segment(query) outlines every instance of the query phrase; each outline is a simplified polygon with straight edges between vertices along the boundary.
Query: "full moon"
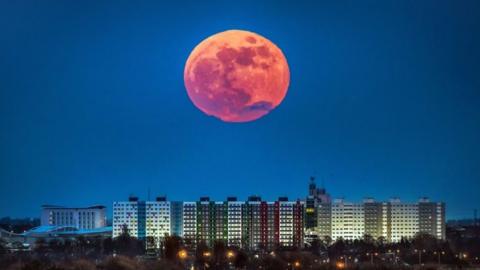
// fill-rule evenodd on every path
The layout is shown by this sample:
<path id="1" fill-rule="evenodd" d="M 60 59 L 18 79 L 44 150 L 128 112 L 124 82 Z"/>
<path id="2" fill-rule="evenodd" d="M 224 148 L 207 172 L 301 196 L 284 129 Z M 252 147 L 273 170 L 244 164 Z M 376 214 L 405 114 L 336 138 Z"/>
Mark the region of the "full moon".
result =
<path id="1" fill-rule="evenodd" d="M 246 122 L 255 120 L 267 114 L 281 103 L 285 96 L 289 85 L 290 75 L 288 64 L 284 54 L 274 43 L 262 36 L 252 32 L 240 30 L 229 30 L 212 35 L 204 40 L 194 48 L 187 60 L 184 71 L 184 82 L 189 97 L 196 107 L 208 115 L 216 117 L 226 122 Z"/>

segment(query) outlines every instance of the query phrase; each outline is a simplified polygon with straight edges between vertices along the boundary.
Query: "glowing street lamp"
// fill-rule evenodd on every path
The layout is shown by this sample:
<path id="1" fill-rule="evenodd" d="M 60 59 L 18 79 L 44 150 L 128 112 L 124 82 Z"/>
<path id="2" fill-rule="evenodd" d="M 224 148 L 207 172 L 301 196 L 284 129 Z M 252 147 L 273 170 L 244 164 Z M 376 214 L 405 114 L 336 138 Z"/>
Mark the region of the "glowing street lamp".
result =
<path id="1" fill-rule="evenodd" d="M 299 268 L 301 265 L 300 261 L 295 261 L 293 265 L 295 268 Z"/>
<path id="2" fill-rule="evenodd" d="M 188 256 L 188 254 L 186 250 L 182 249 L 181 250 L 177 252 L 179 253 L 177 254 L 180 259 L 183 260 L 187 258 Z"/>
<path id="3" fill-rule="evenodd" d="M 229 250 L 230 251 L 227 251 L 226 255 L 228 259 L 231 259 L 235 257 L 235 253 L 233 251 Z"/>
<path id="4" fill-rule="evenodd" d="M 443 251 L 436 251 L 432 254 L 437 255 L 438 260 L 438 264 L 441 264 L 441 256 L 445 254 L 445 252 Z"/>
<path id="5" fill-rule="evenodd" d="M 414 250 L 416 254 L 417 252 L 419 257 L 419 265 L 423 264 L 422 263 L 422 252 L 424 253 L 427 251 L 423 250 L 418 250 L 416 249 Z"/>
<path id="6" fill-rule="evenodd" d="M 203 251 L 203 256 L 207 258 L 211 256 L 211 252 L 207 251 L 205 251 L 204 253 Z"/>
<path id="7" fill-rule="evenodd" d="M 374 256 L 378 256 L 378 254 L 376 251 L 375 253 L 371 252 L 372 253 L 366 253 L 367 256 L 370 256 L 370 261 L 372 265 L 374 263 L 373 258 Z"/>

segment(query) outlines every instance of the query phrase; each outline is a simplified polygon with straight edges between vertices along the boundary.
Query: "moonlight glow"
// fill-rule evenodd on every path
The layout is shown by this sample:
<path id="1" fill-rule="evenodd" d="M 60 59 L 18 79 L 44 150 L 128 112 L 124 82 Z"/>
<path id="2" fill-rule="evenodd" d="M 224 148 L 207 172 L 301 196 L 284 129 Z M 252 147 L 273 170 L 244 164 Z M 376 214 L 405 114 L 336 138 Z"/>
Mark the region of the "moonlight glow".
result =
<path id="1" fill-rule="evenodd" d="M 269 40 L 257 34 L 251 32 L 238 30 L 231 30 L 216 34 L 207 38 L 194 48 L 185 64 L 184 77 L 185 85 L 189 96 L 195 106 L 205 113 L 227 122 L 248 122 L 264 116 L 281 103 L 285 96 L 289 85 L 290 75 L 287 61 L 281 50 Z"/>

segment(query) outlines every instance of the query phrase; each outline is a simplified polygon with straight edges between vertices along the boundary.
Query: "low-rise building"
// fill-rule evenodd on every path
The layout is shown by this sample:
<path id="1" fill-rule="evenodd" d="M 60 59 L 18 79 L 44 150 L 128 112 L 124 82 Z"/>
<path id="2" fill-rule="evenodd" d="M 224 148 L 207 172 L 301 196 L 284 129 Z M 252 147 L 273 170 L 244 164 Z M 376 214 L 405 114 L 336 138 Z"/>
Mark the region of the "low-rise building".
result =
<path id="1" fill-rule="evenodd" d="M 87 207 L 67 207 L 51 205 L 42 205 L 41 222 L 41 226 L 62 226 L 73 227 L 77 229 L 92 229 L 101 228 L 106 226 L 106 207 L 99 205 Z"/>

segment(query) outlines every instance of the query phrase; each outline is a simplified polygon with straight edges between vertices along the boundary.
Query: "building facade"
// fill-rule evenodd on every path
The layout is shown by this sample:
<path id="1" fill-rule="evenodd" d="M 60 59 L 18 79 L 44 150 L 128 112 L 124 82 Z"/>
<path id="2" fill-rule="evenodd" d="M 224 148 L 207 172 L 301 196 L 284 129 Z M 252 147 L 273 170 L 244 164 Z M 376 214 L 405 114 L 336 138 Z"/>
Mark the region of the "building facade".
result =
<path id="1" fill-rule="evenodd" d="M 183 202 L 178 201 L 174 201 L 172 202 L 171 203 L 171 210 L 170 208 L 171 218 L 170 222 L 171 228 L 171 235 L 176 236 L 182 236 L 183 234 Z"/>
<path id="2" fill-rule="evenodd" d="M 197 202 L 183 202 L 183 227 L 182 229 L 183 233 L 183 237 L 185 244 L 188 248 L 192 248 L 196 246 L 197 242 Z"/>
<path id="3" fill-rule="evenodd" d="M 323 203 L 331 203 L 331 198 L 324 187 L 317 188 L 315 181 L 315 179 L 312 175 L 310 178 L 310 183 L 308 189 L 308 195 L 305 200 L 305 229 L 308 231 L 317 231 L 318 214 L 317 210 L 319 205 Z"/>
<path id="4" fill-rule="evenodd" d="M 145 239 L 147 230 L 146 225 L 146 203 L 143 201 L 139 201 L 137 197 L 131 196 L 128 201 L 120 202 L 113 202 L 113 207 L 112 236 L 115 238 L 123 234 L 123 233 L 127 233 L 131 236 L 141 239 Z"/>
<path id="5" fill-rule="evenodd" d="M 171 203 L 165 199 L 167 197 L 157 197 L 155 201 L 149 201 L 145 202 L 145 237 L 149 238 L 148 244 L 158 248 L 161 244 L 161 241 L 167 236 L 172 235 L 171 228 Z"/>
<path id="6" fill-rule="evenodd" d="M 238 202 L 236 197 L 228 197 L 227 200 L 227 244 L 230 246 L 235 246 L 239 247 L 242 246 L 242 208 L 245 202 L 239 201 Z"/>
<path id="7" fill-rule="evenodd" d="M 427 233 L 445 240 L 445 203 L 431 202 L 425 197 L 415 203 L 405 203 L 396 198 L 385 202 L 378 202 L 370 198 L 360 203 L 354 203 L 339 199 L 331 201 L 328 197 L 315 203 L 315 215 L 316 221 L 312 227 L 306 223 L 310 205 L 305 201 L 292 201 L 285 197 L 280 197 L 274 201 L 266 201 L 258 196 L 251 196 L 245 201 L 238 201 L 236 197 L 229 197 L 224 201 L 214 201 L 207 197 L 201 197 L 198 201 L 186 202 L 169 202 L 166 197 L 159 197 L 154 201 L 140 201 L 135 197 L 131 197 L 125 202 L 114 202 L 113 207 L 113 237 L 118 237 L 124 232 L 141 239 L 151 240 L 155 247 L 159 247 L 165 237 L 173 235 L 182 237 L 186 246 L 193 249 L 201 243 L 211 247 L 219 240 L 228 245 L 251 250 L 271 250 L 281 247 L 302 247 L 317 239 L 329 242 L 341 239 L 348 240 L 362 239 L 367 235 L 374 239 L 381 238 L 388 242 L 396 242 L 404 238 L 412 238 L 419 233 Z"/>
<path id="8" fill-rule="evenodd" d="M 94 229 L 101 228 L 106 226 L 106 208 L 103 206 L 95 206 L 80 208 L 72 208 L 59 206 L 47 205 L 42 205 L 41 224 L 43 226 L 67 226 L 72 227 L 78 229 Z"/>
<path id="9" fill-rule="evenodd" d="M 431 202 L 426 198 L 422 198 L 419 202 L 418 206 L 419 216 L 419 231 L 421 232 L 430 234 L 440 239 L 445 239 L 446 232 L 445 223 L 446 225 L 445 214 L 445 204 L 441 202 Z"/>
<path id="10" fill-rule="evenodd" d="M 378 239 L 379 237 L 383 237 L 383 232 L 382 228 L 383 220 L 383 204 L 380 202 L 376 202 L 373 198 L 368 198 L 363 201 L 364 213 L 364 224 L 365 234 L 370 236 L 375 239 Z"/>
<path id="11" fill-rule="evenodd" d="M 365 233 L 364 212 L 364 208 L 363 204 L 353 203 L 347 202 L 342 199 L 339 199 L 334 201 L 331 205 L 331 237 L 334 242 L 340 238 L 347 240 L 359 239 L 363 237 Z"/>
<path id="12" fill-rule="evenodd" d="M 230 246 L 255 250 L 260 249 L 273 249 L 279 247 L 302 247 L 304 235 L 304 203 L 300 201 L 289 201 L 287 197 L 280 197 L 277 201 L 267 202 L 256 196 L 252 196 L 246 201 L 239 201 L 234 197 L 229 197 L 224 201 L 213 201 L 208 197 L 203 197 L 194 202 L 170 202 L 164 197 L 160 197 L 155 201 L 140 201 L 135 197 L 131 197 L 127 202 L 114 202 L 113 207 L 113 237 L 119 237 L 123 232 L 141 239 L 154 240 L 155 246 L 159 247 L 164 236 L 175 235 L 182 237 L 186 246 L 192 248 L 201 243 L 211 246 L 217 241 L 221 241 Z"/>
<path id="13" fill-rule="evenodd" d="M 404 238 L 412 238 L 419 233 L 428 233 L 440 239 L 445 239 L 445 203 L 431 202 L 424 197 L 415 203 L 408 203 L 402 202 L 397 198 L 392 199 L 387 202 L 377 202 L 370 198 L 360 203 L 352 203 L 341 200 L 335 200 L 330 204 L 320 204 L 317 208 L 318 217 L 317 224 L 318 224 L 317 231 L 319 237 L 324 239 L 328 237 L 335 241 L 339 239 L 352 240 L 364 238 L 367 235 L 375 239 L 382 238 L 389 242 L 397 242 Z"/>

